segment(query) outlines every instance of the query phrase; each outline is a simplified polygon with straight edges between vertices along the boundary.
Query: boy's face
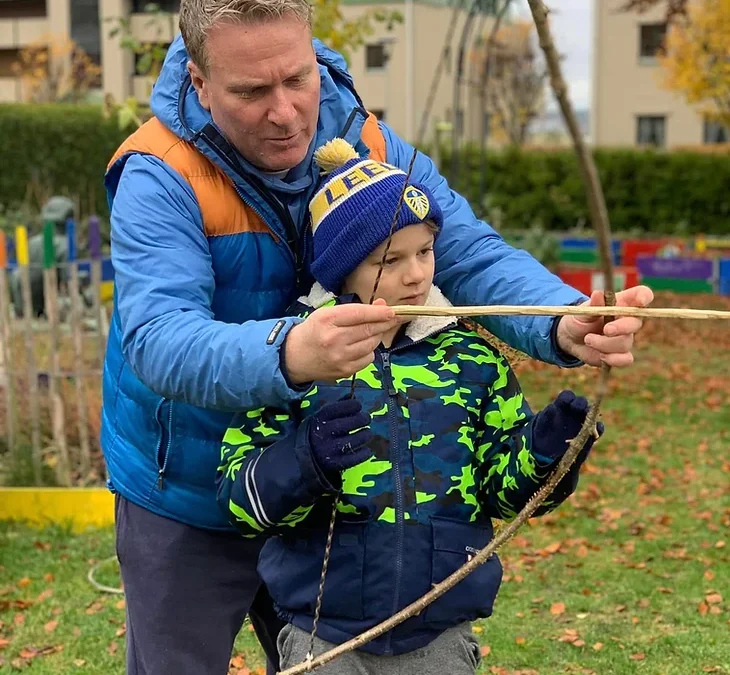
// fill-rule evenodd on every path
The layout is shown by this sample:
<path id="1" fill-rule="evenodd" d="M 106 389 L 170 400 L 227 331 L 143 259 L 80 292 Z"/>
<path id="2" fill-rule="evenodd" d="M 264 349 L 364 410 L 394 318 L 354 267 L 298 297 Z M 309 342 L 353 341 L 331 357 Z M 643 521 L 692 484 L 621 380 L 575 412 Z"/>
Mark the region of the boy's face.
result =
<path id="1" fill-rule="evenodd" d="M 382 298 L 390 305 L 420 305 L 424 304 L 431 288 L 434 274 L 434 232 L 425 224 L 409 225 L 396 232 L 392 238 L 375 299 Z M 344 282 L 342 294 L 356 293 L 363 302 L 369 302 L 387 242 L 384 242 L 365 259 Z"/>

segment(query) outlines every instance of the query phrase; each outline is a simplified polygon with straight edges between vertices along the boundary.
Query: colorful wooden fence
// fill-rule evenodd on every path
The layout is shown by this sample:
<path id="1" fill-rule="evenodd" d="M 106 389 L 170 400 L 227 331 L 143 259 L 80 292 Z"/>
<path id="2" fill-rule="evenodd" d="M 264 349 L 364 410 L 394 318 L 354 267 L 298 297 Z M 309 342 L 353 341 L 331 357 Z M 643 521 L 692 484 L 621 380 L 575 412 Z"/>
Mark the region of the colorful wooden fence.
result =
<path id="1" fill-rule="evenodd" d="M 31 466 L 33 481 L 37 486 L 46 481 L 48 471 L 52 472 L 59 486 L 83 485 L 103 478 L 103 466 L 99 459 L 98 437 L 101 394 L 101 375 L 106 342 L 108 319 L 104 302 L 113 292 L 113 272 L 111 261 L 102 259 L 98 218 L 89 220 L 88 260 L 78 260 L 77 226 L 72 220 L 66 223 L 66 262 L 58 263 L 59 238 L 52 223 L 44 224 L 42 263 L 31 256 L 27 228 L 18 225 L 13 241 L 0 232 L 0 360 L 0 380 L 4 389 L 3 414 L 6 442 L 12 466 Z M 10 291 L 11 280 L 21 288 L 22 314 L 15 308 Z M 38 301 L 32 302 L 38 293 L 38 274 L 42 271 L 42 315 L 38 316 Z"/>

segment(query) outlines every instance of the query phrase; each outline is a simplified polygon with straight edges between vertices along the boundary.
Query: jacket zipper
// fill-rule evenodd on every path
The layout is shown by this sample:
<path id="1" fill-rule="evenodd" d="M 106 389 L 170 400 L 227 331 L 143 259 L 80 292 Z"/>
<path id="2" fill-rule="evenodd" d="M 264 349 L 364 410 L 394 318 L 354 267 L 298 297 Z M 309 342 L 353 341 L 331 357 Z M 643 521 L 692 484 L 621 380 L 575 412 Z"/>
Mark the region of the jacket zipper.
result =
<path id="1" fill-rule="evenodd" d="M 157 486 L 159 490 L 162 490 L 164 486 L 164 475 L 168 464 L 172 441 L 172 422 L 173 404 L 171 400 L 169 403 L 167 425 L 167 443 L 162 466 L 158 468 L 158 475 Z"/>
<path id="2" fill-rule="evenodd" d="M 384 376 L 388 394 L 388 410 L 390 430 L 390 455 L 393 468 L 393 478 L 395 498 L 396 538 L 396 557 L 395 561 L 396 567 L 393 604 L 391 614 L 395 614 L 398 610 L 403 564 L 404 524 L 405 519 L 403 494 L 398 449 L 397 413 L 396 409 L 397 401 L 397 391 L 394 386 L 391 367 L 390 352 L 386 350 L 381 352 Z M 388 635 L 384 653 L 391 653 L 392 630 Z"/>

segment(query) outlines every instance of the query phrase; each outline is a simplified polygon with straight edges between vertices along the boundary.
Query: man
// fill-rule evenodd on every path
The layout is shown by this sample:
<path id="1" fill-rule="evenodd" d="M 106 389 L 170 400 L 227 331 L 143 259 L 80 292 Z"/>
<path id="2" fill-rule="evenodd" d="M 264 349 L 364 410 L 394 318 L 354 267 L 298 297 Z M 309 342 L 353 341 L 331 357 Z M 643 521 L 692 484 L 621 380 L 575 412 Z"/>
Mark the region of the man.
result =
<path id="1" fill-rule="evenodd" d="M 304 396 L 311 381 L 346 377 L 371 363 L 375 347 L 398 322 L 386 305 L 322 308 L 303 321 L 283 316 L 291 301 L 310 284 L 311 239 L 305 214 L 319 179 L 312 152 L 328 140 L 341 135 L 362 154 L 406 168 L 413 149 L 363 109 L 342 57 L 311 39 L 311 7 L 305 0 L 181 0 L 180 37 L 172 44 L 151 98 L 154 117 L 127 140 L 110 163 L 106 181 L 112 212 L 112 256 L 115 268 L 116 297 L 105 366 L 102 441 L 112 489 L 117 493 L 117 547 L 127 598 L 128 672 L 133 674 L 224 675 L 233 641 L 249 608 L 258 636 L 273 661 L 279 623 L 255 572 L 260 544 L 237 537 L 217 507 L 214 482 L 222 437 L 234 411 L 281 404 Z M 465 200 L 451 191 L 426 156 L 418 155 L 412 178 L 427 185 L 444 207 L 444 226 L 436 250 L 436 282 L 454 304 L 571 304 L 586 299 L 544 269 L 526 253 L 508 247 L 491 228 L 476 219 Z M 619 319 L 602 330 L 602 321 L 501 316 L 484 322 L 496 335 L 537 358 L 565 366 L 592 364 L 628 365 L 639 320 Z M 622 304 L 648 305 L 652 292 L 640 286 L 619 296 Z"/>

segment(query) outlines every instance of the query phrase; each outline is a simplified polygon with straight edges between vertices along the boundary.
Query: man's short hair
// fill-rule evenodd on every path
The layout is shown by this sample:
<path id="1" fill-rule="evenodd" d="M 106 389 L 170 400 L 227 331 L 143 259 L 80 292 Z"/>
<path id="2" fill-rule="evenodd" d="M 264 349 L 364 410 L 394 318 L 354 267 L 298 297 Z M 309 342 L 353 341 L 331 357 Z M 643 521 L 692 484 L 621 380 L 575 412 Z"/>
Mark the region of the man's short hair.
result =
<path id="1" fill-rule="evenodd" d="M 212 27 L 220 22 L 239 23 L 263 21 L 280 18 L 287 15 L 293 16 L 310 26 L 312 22 L 312 6 L 308 0 L 181 0 L 179 24 L 181 33 L 191 60 L 206 74 L 209 66 L 206 45 L 208 34 Z"/>

